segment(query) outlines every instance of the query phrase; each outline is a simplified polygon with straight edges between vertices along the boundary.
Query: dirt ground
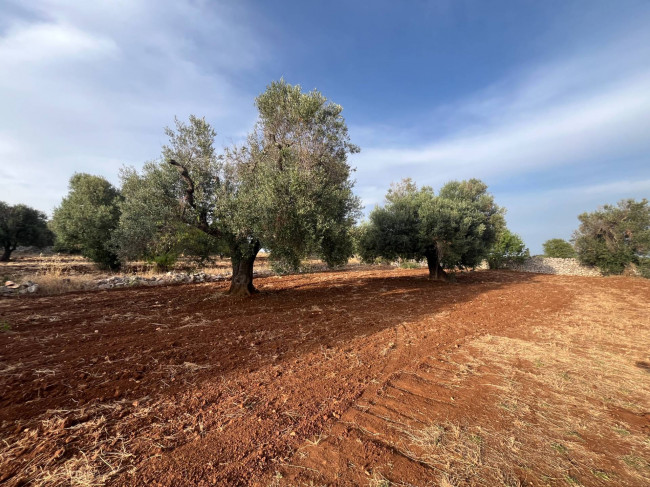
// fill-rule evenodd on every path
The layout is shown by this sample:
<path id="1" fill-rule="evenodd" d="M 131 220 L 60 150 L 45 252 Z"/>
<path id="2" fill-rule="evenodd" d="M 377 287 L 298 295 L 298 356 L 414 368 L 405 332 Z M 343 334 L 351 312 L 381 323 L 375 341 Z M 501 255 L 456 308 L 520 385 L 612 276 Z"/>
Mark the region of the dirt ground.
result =
<path id="1" fill-rule="evenodd" d="M 223 296 L 227 283 L 194 284 L 0 299 L 0 485 L 202 486 L 233 485 L 506 486 L 647 486 L 650 478 L 650 281 L 640 279 L 567 277 L 496 271 L 463 272 L 451 283 L 429 282 L 425 270 L 375 269 L 263 278 L 255 281 L 262 292 L 248 299 Z"/>

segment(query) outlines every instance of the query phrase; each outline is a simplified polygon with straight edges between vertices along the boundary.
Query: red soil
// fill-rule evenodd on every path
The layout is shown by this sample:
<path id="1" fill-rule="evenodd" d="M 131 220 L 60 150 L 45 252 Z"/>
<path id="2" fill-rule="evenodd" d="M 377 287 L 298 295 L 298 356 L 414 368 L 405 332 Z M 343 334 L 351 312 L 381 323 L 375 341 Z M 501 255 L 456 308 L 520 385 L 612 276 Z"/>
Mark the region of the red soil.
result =
<path id="1" fill-rule="evenodd" d="M 257 279 L 261 293 L 248 299 L 223 296 L 227 283 L 201 284 L 76 293 L 59 296 L 9 298 L 0 301 L 0 320 L 12 328 L 0 334 L 0 434 L 6 445 L 0 452 L 0 485 L 67 485 L 81 482 L 81 474 L 110 485 L 310 485 L 368 485 L 378 464 L 392 465 L 386 476 L 409 485 L 434 485 L 444 467 L 426 464 L 400 453 L 393 420 L 416 424 L 430 418 L 454 422 L 467 417 L 482 417 L 485 424 L 499 425 L 500 417 L 486 416 L 483 405 L 493 400 L 484 375 L 472 379 L 471 388 L 454 386 L 466 371 L 458 368 L 463 359 L 472 367 L 470 357 L 459 358 L 473 339 L 487 335 L 525 336 L 534 326 L 554 326 L 548 318 L 566 310 L 580 293 L 594 288 L 650 297 L 650 286 L 641 280 L 561 277 L 495 271 L 463 273 L 452 283 L 429 282 L 423 270 L 374 269 Z M 611 414 L 632 414 L 637 429 L 649 428 L 649 418 L 623 411 Z M 532 476 L 520 470 L 518 480 L 539 485 Z M 642 485 L 631 476 L 618 485 Z M 639 356 L 635 359 L 643 364 L 649 357 Z"/>

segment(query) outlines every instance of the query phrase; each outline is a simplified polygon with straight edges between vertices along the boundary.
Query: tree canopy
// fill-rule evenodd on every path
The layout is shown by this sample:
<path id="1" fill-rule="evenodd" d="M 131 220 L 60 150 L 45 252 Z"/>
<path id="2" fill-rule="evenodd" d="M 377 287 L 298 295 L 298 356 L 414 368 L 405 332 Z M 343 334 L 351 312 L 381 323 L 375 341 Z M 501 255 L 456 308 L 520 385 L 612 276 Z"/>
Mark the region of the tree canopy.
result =
<path id="1" fill-rule="evenodd" d="M 521 237 L 504 227 L 499 232 L 496 240 L 489 252 L 487 257 L 488 263 L 491 269 L 498 269 L 503 267 L 509 263 L 523 263 L 530 255 L 529 251 Z"/>
<path id="2" fill-rule="evenodd" d="M 112 234 L 117 226 L 120 214 L 118 205 L 121 198 L 120 192 L 103 177 L 82 173 L 76 173 L 71 178 L 69 184 L 69 193 L 54 211 L 51 226 L 56 235 L 55 246 L 60 249 L 79 252 L 103 268 L 116 269 L 121 265 L 111 241 Z"/>
<path id="3" fill-rule="evenodd" d="M 270 250 L 270 257 L 295 267 L 305 255 L 316 254 L 330 265 L 343 264 L 352 253 L 352 242 L 349 234 L 359 210 L 359 202 L 352 192 L 351 170 L 346 157 L 359 149 L 350 142 L 341 106 L 331 103 L 318 91 L 304 93 L 299 86 L 292 86 L 281 80 L 273 83 L 255 100 L 260 119 L 243 145 L 229 148 L 219 155 L 214 148 L 215 130 L 202 118 L 190 116 L 188 123 L 176 120 L 175 127 L 165 129 L 170 142 L 164 146 L 160 160 L 146 164 L 142 173 L 127 168 L 122 174 L 124 199 L 117 237 L 123 256 L 131 258 L 172 248 L 180 242 L 179 235 L 200 232 L 210 245 L 220 248 L 231 257 L 233 272 L 231 294 L 249 294 L 255 291 L 253 284 L 253 263 L 260 249 Z"/>
<path id="4" fill-rule="evenodd" d="M 51 244 L 53 237 L 47 225 L 47 218 L 45 214 L 35 209 L 25 205 L 19 204 L 13 206 L 0 201 L 0 244 L 4 252 L 0 256 L 0 261 L 8 261 L 13 251 L 19 246 L 32 246 L 43 247 Z"/>
<path id="5" fill-rule="evenodd" d="M 477 179 L 450 182 L 443 186 L 436 197 L 431 187 L 418 188 L 411 179 L 406 179 L 397 184 L 393 184 L 386 196 L 386 204 L 382 207 L 376 207 L 369 216 L 369 221 L 361 226 L 359 244 L 361 257 L 366 261 L 381 257 L 391 259 L 397 257 L 412 259 L 427 259 L 431 279 L 444 279 L 446 275 L 444 269 L 474 267 L 484 259 L 495 240 L 497 233 L 504 225 L 503 210 L 496 205 L 485 184 Z"/>
<path id="6" fill-rule="evenodd" d="M 617 205 L 605 205 L 593 212 L 579 215 L 580 225 L 573 236 L 576 250 L 579 260 L 584 264 L 599 267 L 605 274 L 620 274 L 629 263 L 645 265 L 650 257 L 650 207 L 646 198 L 639 201 L 633 199 L 621 200 Z"/>
<path id="7" fill-rule="evenodd" d="M 576 258 L 576 252 L 572 244 L 565 240 L 558 238 L 553 238 L 555 239 L 550 239 L 543 243 L 544 257 L 560 258 Z"/>

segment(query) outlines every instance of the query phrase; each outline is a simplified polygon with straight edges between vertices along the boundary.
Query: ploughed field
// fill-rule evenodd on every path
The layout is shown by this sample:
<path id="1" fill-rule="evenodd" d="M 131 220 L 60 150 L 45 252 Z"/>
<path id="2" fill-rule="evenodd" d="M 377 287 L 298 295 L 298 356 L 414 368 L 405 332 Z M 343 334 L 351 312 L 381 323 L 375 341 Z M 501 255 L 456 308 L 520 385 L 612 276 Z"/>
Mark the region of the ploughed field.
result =
<path id="1" fill-rule="evenodd" d="M 249 298 L 225 297 L 226 282 L 0 299 L 0 485 L 98 485 L 137 486 L 233 485 L 508 486 L 523 485 L 650 486 L 650 281 L 640 279 L 568 277 L 493 271 L 459 273 L 451 283 L 429 282 L 426 271 L 382 268 L 255 279 L 261 293 Z"/>

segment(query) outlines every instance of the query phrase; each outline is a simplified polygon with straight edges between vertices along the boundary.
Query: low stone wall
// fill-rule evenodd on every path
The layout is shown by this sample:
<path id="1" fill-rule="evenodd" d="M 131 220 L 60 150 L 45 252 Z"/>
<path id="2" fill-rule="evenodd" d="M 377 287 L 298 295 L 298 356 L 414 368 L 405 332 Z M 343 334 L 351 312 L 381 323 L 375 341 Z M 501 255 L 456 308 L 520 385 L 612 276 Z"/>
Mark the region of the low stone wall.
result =
<path id="1" fill-rule="evenodd" d="M 598 269 L 584 266 L 580 264 L 578 260 L 574 258 L 552 258 L 540 256 L 536 256 L 528 259 L 522 264 L 508 264 L 506 268 L 512 270 L 523 272 L 527 272 L 562 275 L 585 276 L 601 276 L 602 274 Z"/>
<path id="2" fill-rule="evenodd" d="M 21 294 L 33 293 L 37 292 L 39 288 L 38 284 L 31 281 L 26 281 L 20 284 L 16 283 L 12 281 L 7 281 L 2 285 L 0 285 L 0 296 L 4 295 Z"/>
<path id="3" fill-rule="evenodd" d="M 168 272 L 162 275 L 150 277 L 145 277 L 134 275 L 113 276 L 108 278 L 87 280 L 82 289 L 98 289 L 102 290 L 115 288 L 137 286 L 153 286 L 177 283 L 195 283 L 224 281 L 230 279 L 230 273 L 217 274 L 199 273 Z M 554 258 L 548 258 L 540 256 L 530 258 L 521 264 L 509 264 L 504 267 L 513 271 L 564 275 L 587 276 L 602 276 L 601 272 L 596 269 L 583 266 L 576 259 Z M 8 280 L 7 283 L 0 282 L 0 296 L 34 293 L 39 290 L 39 285 L 31 281 L 27 281 L 20 283 L 14 283 Z M 254 272 L 254 277 L 267 277 L 275 274 L 270 271 Z M 413 266 L 426 267 L 426 262 L 406 261 Z M 484 261 L 477 269 L 488 269 L 488 263 Z M 399 261 L 392 264 L 398 267 L 403 266 L 405 261 Z M 310 269 L 311 273 L 318 269 Z"/>
<path id="4" fill-rule="evenodd" d="M 175 283 L 191 283 L 212 282 L 225 280 L 229 277 L 225 275 L 208 274 L 203 272 L 197 273 L 186 273 L 168 272 L 166 274 L 149 278 L 135 275 L 129 276 L 114 276 L 109 278 L 92 281 L 89 285 L 90 288 L 95 287 L 98 289 L 108 289 L 120 287 L 127 287 L 143 285 L 147 286 L 151 286 Z"/>
<path id="5" fill-rule="evenodd" d="M 96 279 L 90 279 L 82 284 L 80 289 L 75 290 L 88 290 L 97 289 L 101 290 L 124 287 L 141 286 L 153 286 L 177 283 L 195 283 L 224 281 L 230 278 L 229 274 L 186 273 L 169 272 L 166 274 L 150 277 L 145 277 L 134 275 L 113 276 L 108 278 Z M 39 289 L 39 285 L 31 281 L 26 281 L 19 284 L 8 280 L 3 286 L 0 282 L 0 296 L 5 296 L 18 295 L 37 292 Z M 69 279 L 62 277 L 62 281 L 69 281 Z"/>

